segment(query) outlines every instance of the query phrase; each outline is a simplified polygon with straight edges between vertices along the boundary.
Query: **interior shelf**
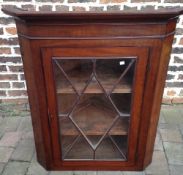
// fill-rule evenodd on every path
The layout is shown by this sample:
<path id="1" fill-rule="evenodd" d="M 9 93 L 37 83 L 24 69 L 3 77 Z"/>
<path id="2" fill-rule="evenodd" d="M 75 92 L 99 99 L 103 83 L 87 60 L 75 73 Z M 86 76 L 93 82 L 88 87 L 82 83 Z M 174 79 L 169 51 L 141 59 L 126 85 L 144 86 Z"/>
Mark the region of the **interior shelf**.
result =
<path id="1" fill-rule="evenodd" d="M 113 93 L 131 93 L 132 91 L 132 87 L 128 79 L 126 78 L 124 78 L 116 87 L 112 92 Z M 72 87 L 69 83 L 64 82 L 64 80 L 59 79 L 59 77 L 58 76 L 57 87 L 56 91 L 59 95 L 59 93 L 66 93 L 64 94 L 74 93 L 74 91 Z M 112 77 L 109 75 L 108 77 L 106 76 L 101 83 L 105 90 L 108 92 L 113 88 L 112 83 L 113 85 L 116 79 L 117 82 L 116 78 Z M 85 93 L 103 93 L 103 90 L 99 86 L 97 82 L 93 82 L 92 80 L 92 82 L 84 92 Z M 82 91 L 86 84 L 86 81 L 82 80 L 82 77 L 78 77 L 80 78 L 72 78 L 72 80 L 71 80 L 73 84 L 76 88 L 77 91 L 80 92 Z"/>
<path id="2" fill-rule="evenodd" d="M 83 116 L 79 116 L 81 117 L 81 123 L 78 123 L 79 126 L 82 126 L 83 130 L 85 130 L 84 134 L 85 133 L 87 135 L 103 135 L 104 133 L 105 128 L 106 130 L 106 125 L 103 124 L 106 123 L 110 120 L 107 121 L 104 115 L 102 118 L 101 116 L 97 118 L 98 117 L 91 119 L 93 120 L 86 122 L 88 123 L 83 122 L 85 121 L 85 118 Z M 128 129 L 129 123 L 127 118 L 119 120 L 118 120 L 114 128 L 111 129 L 110 134 L 113 135 L 127 135 L 128 133 Z M 66 119 L 67 118 L 63 118 L 59 120 L 61 126 L 64 126 L 60 128 L 62 135 L 69 135 L 67 136 L 73 135 L 77 135 L 78 133 L 77 129 L 74 127 L 70 120 Z"/>
<path id="3" fill-rule="evenodd" d="M 114 85 L 118 82 L 118 83 L 112 92 L 113 93 L 131 93 L 132 91 L 133 78 L 134 64 L 131 68 L 127 69 L 128 66 L 130 61 L 126 59 L 122 59 L 122 61 L 118 60 L 119 59 L 111 60 L 97 60 L 95 70 L 92 68 L 92 64 L 91 60 L 63 60 L 59 59 L 55 61 L 53 65 L 54 67 L 54 71 L 56 86 L 56 91 L 58 94 L 61 93 L 74 93 L 73 87 L 71 86 L 74 86 L 76 90 L 80 93 L 81 93 L 84 88 L 89 80 L 90 80 L 89 84 L 84 93 L 103 93 L 103 91 L 98 82 L 99 81 L 100 83 L 107 92 L 110 92 Z M 123 75 L 120 81 L 119 80 L 119 79 L 124 72 L 124 77 Z M 92 74 L 94 79 L 90 79 Z M 123 63 L 126 65 L 121 65 L 119 64 Z"/>
<path id="4" fill-rule="evenodd" d="M 116 145 L 118 145 L 119 150 L 114 144 L 109 137 L 107 137 L 104 139 L 96 150 L 95 153 L 95 159 L 94 156 L 93 151 L 88 144 L 84 138 L 82 137 L 79 138 L 70 150 L 66 155 L 64 158 L 64 160 L 77 159 L 86 159 L 93 160 L 91 159 L 106 160 L 124 160 L 126 159 L 127 145 L 127 136 L 112 136 L 113 141 L 115 141 Z M 66 153 L 68 149 L 73 142 L 73 141 L 75 138 L 71 136 L 67 136 L 66 138 L 65 136 L 61 138 L 63 142 L 63 148 L 62 146 L 63 152 L 64 153 Z M 93 140 L 94 139 L 98 137 L 93 136 Z M 122 153 L 122 154 L 120 153 L 121 151 Z"/>
<path id="5" fill-rule="evenodd" d="M 112 105 L 111 105 L 109 100 L 103 95 L 86 95 L 80 99 L 80 103 L 76 106 L 74 111 L 72 114 L 70 119 L 67 115 L 61 115 L 61 117 L 59 117 L 60 126 L 62 126 L 61 129 L 61 133 L 64 135 L 77 135 L 78 133 L 77 129 L 76 128 L 73 124 L 71 120 L 73 120 L 79 128 L 81 128 L 85 135 L 103 135 L 106 130 L 110 127 L 117 116 L 118 116 L 117 120 L 111 129 L 110 132 L 111 135 L 127 135 L 129 124 L 129 117 L 124 117 L 126 118 L 120 117 L 118 115 L 118 114 Z M 125 105 L 129 106 L 126 100 L 126 104 L 124 100 L 123 104 L 120 103 L 122 107 L 121 109 L 127 113 L 128 109 Z M 117 100 L 113 102 L 117 105 L 118 108 L 118 101 Z M 127 99 L 124 94 L 123 98 Z M 63 108 L 67 108 L 65 107 L 63 106 Z"/>

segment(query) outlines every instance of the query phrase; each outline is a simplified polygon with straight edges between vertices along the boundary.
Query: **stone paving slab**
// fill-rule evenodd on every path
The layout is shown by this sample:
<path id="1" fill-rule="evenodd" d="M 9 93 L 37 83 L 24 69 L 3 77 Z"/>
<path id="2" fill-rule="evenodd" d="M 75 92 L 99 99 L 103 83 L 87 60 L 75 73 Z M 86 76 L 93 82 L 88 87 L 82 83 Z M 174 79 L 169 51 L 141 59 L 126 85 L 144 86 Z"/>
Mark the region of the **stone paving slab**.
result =
<path id="1" fill-rule="evenodd" d="M 21 121 L 18 128 L 16 129 L 19 131 L 28 132 L 33 130 L 32 127 L 31 121 L 31 117 L 24 117 Z"/>
<path id="2" fill-rule="evenodd" d="M 72 171 L 74 172 L 69 171 L 67 172 L 63 172 L 64 174 L 63 175 L 97 175 L 97 172 L 95 171 Z M 61 175 L 63 174 L 59 174 L 57 175 Z M 55 174 L 50 174 L 53 175 Z M 58 173 L 59 173 L 59 172 L 58 171 Z M 72 173 L 73 174 L 71 174 L 71 173 Z M 107 175 L 107 174 L 106 173 L 106 175 Z M 114 175 L 115 175 L 115 174 L 114 173 Z"/>
<path id="3" fill-rule="evenodd" d="M 183 123 L 182 110 L 181 112 L 180 107 L 173 107 L 175 108 L 171 107 L 165 107 L 167 108 L 163 108 L 162 113 L 163 111 L 165 121 L 167 122 L 165 123 L 178 124 Z"/>
<path id="4" fill-rule="evenodd" d="M 73 175 L 73 172 L 71 171 L 61 171 L 63 172 L 59 171 L 52 171 L 52 173 L 51 171 L 49 175 Z M 82 175 L 84 174 L 79 174 Z M 86 173 L 86 172 L 85 171 L 85 173 Z"/>
<path id="5" fill-rule="evenodd" d="M 18 132 L 16 131 L 14 132 L 6 132 L 3 136 L 0 141 L 0 146 L 13 147 L 15 147 L 18 143 L 22 135 L 22 132 Z"/>
<path id="6" fill-rule="evenodd" d="M 7 163 L 9 160 L 11 155 L 14 150 L 13 148 L 5 147 L 0 147 L 0 163 Z"/>
<path id="7" fill-rule="evenodd" d="M 5 169 L 2 175 L 22 175 L 26 174 L 27 170 L 29 166 L 29 163 L 25 162 L 9 162 L 5 168 Z"/>
<path id="8" fill-rule="evenodd" d="M 145 175 L 145 172 L 143 171 L 141 172 L 123 172 L 123 175 Z"/>
<path id="9" fill-rule="evenodd" d="M 48 172 L 37 162 L 34 143 L 34 138 L 32 129 L 31 118 L 29 117 L 8 117 L 4 118 L 0 117 L 0 174 L 5 175 L 75 175 L 139 175 L 179 175 L 183 174 L 183 106 L 163 106 L 160 114 L 159 127 L 156 138 L 152 163 L 147 167 L 145 171 L 140 172 L 112 171 L 52 171 Z"/>
<path id="10" fill-rule="evenodd" d="M 48 172 L 37 162 L 31 162 L 31 163 L 28 169 L 27 175 L 48 175 Z"/>
<path id="11" fill-rule="evenodd" d="M 153 159 L 151 164 L 147 167 L 145 171 L 146 173 L 146 175 L 158 174 L 161 175 L 169 175 L 168 165 L 165 155 L 166 154 L 162 151 L 154 151 L 153 155 Z"/>
<path id="12" fill-rule="evenodd" d="M 183 166 L 181 165 L 170 165 L 169 168 L 170 166 L 170 171 L 171 175 L 182 175 L 183 173 Z"/>
<path id="13" fill-rule="evenodd" d="M 0 124 L 0 139 L 4 134 L 6 132 L 14 132 L 16 131 L 18 126 L 19 126 L 19 124 L 22 119 L 22 117 L 8 117 L 4 118 L 2 122 Z"/>
<path id="14" fill-rule="evenodd" d="M 164 142 L 164 146 L 166 154 L 168 159 L 168 163 L 170 164 L 177 165 L 182 165 L 183 167 L 183 143 L 178 143 L 168 142 Z"/>
<path id="15" fill-rule="evenodd" d="M 0 163 L 0 173 L 1 175 L 5 166 L 5 164 L 4 163 Z"/>
<path id="16" fill-rule="evenodd" d="M 97 175 L 123 175 L 123 172 L 119 171 L 114 171 L 116 172 L 112 171 L 99 171 L 98 170 Z"/>
<path id="17" fill-rule="evenodd" d="M 155 141 L 154 150 L 164 151 L 162 150 L 164 150 L 163 145 L 160 134 L 159 133 L 158 131 L 156 137 Z"/>
<path id="18" fill-rule="evenodd" d="M 11 160 L 25 161 L 29 161 L 30 162 L 33 156 L 35 148 L 34 145 L 34 140 L 30 139 L 23 139 L 25 140 L 21 140 L 20 142 L 13 153 L 11 157 Z"/>
<path id="19" fill-rule="evenodd" d="M 183 142 L 182 136 L 179 129 L 160 129 L 160 133 L 162 138 L 162 140 L 166 142 L 166 141 L 171 142 Z"/>

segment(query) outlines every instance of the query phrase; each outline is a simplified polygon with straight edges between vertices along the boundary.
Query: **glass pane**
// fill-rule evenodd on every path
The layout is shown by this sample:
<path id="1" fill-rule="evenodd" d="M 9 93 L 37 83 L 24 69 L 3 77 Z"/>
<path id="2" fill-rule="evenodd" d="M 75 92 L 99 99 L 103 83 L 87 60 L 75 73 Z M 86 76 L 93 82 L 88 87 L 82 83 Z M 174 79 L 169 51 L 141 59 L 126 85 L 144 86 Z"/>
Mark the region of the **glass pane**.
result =
<path id="1" fill-rule="evenodd" d="M 62 160 L 94 160 L 104 160 L 108 161 L 113 160 L 117 160 L 126 161 L 128 157 L 127 148 L 130 120 L 133 81 L 135 66 L 135 60 L 132 58 L 117 58 L 105 59 L 101 58 L 85 59 L 66 59 L 58 58 L 53 60 L 54 75 L 57 97 L 57 105 L 59 118 L 60 138 L 62 156 Z"/>
<path id="2" fill-rule="evenodd" d="M 81 98 L 79 103 L 76 107 L 72 115 L 73 120 L 75 121 L 78 127 L 82 130 L 85 135 L 89 140 L 94 148 L 100 139 L 107 131 L 113 121 L 117 115 L 116 111 L 111 107 L 110 101 L 106 98 L 104 94 L 84 94 Z M 92 136 L 98 136 L 94 138 L 96 139 L 92 139 Z"/>
<path id="3" fill-rule="evenodd" d="M 127 93 L 131 92 L 132 78 L 134 77 L 130 75 L 129 70 L 132 66 L 130 64 L 133 59 L 122 59 L 118 58 L 120 59 L 100 59 L 96 61 L 96 72 L 98 79 L 101 83 L 104 88 L 108 93 L 112 91 L 114 92 L 112 93 Z M 116 84 L 117 83 L 118 83 L 114 91 L 113 89 Z M 120 81 L 120 83 L 117 82 Z M 133 71 L 133 68 L 132 69 Z"/>

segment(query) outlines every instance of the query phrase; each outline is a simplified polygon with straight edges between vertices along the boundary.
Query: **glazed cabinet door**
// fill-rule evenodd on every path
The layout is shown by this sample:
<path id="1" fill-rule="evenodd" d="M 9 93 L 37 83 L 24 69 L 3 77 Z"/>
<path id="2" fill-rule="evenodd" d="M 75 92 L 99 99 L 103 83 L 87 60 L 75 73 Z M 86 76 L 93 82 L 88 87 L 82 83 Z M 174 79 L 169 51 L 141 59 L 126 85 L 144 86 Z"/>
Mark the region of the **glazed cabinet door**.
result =
<path id="1" fill-rule="evenodd" d="M 53 162 L 56 167 L 62 165 L 63 169 L 74 167 L 84 166 L 89 169 L 99 166 L 107 167 L 114 166 L 132 166 L 136 160 L 138 137 L 138 132 L 140 124 L 141 110 L 143 99 L 143 93 L 148 57 L 148 49 L 144 47 L 116 47 L 102 48 L 46 48 L 42 49 L 42 57 L 45 79 L 45 83 L 47 91 L 47 98 L 51 138 L 52 142 Z"/>

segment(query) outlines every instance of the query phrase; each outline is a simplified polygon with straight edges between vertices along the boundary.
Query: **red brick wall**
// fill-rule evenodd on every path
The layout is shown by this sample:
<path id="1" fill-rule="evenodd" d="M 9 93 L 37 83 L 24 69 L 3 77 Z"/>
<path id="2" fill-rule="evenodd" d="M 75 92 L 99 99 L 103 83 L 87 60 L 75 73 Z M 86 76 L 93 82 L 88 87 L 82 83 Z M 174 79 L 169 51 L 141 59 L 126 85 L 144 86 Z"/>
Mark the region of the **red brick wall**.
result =
<path id="1" fill-rule="evenodd" d="M 0 101 L 6 101 L 10 99 L 14 99 L 14 101 L 27 98 L 26 88 L 26 84 L 24 80 L 24 76 L 21 58 L 16 32 L 15 24 L 12 18 L 0 12 Z M 150 9 L 169 8 L 181 6 L 183 7 L 183 0 L 1 0 L 0 5 L 5 6 L 15 5 L 22 8 L 29 8 L 33 10 L 38 10 L 45 11 L 49 10 L 66 11 L 96 11 L 136 9 L 140 10 L 143 9 Z M 171 60 L 169 66 L 169 70 L 167 76 L 166 85 L 164 93 L 164 102 L 168 103 L 172 103 L 183 102 L 183 17 L 181 17 L 178 24 L 172 52 L 171 56 Z"/>

